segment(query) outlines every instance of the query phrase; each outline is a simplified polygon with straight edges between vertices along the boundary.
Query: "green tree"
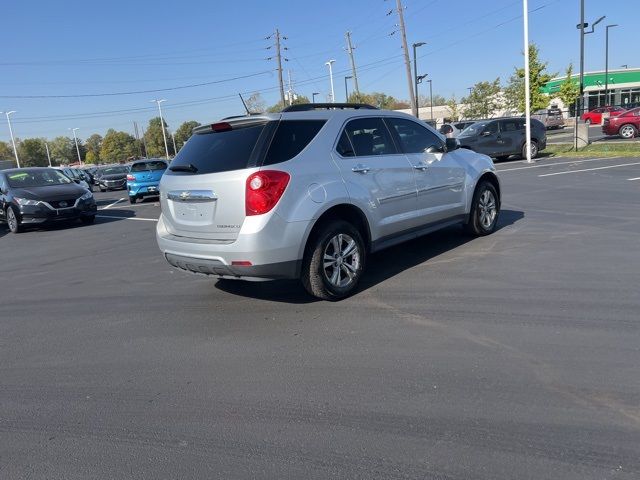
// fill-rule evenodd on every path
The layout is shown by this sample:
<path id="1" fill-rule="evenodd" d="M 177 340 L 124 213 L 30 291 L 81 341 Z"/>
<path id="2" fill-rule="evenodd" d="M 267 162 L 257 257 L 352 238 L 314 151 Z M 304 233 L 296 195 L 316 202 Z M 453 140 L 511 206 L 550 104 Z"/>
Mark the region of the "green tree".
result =
<path id="1" fill-rule="evenodd" d="M 160 117 L 155 117 L 150 120 L 144 136 L 147 148 L 147 157 L 165 157 L 165 146 Z M 173 144 L 170 136 L 167 130 L 167 125 L 164 121 L 164 125 L 167 142 L 168 151 L 170 156 L 176 154 L 173 150 Z"/>
<path id="2" fill-rule="evenodd" d="M 491 82 L 485 81 L 476 83 L 472 89 L 468 97 L 464 98 L 462 102 L 467 104 L 463 112 L 466 118 L 489 118 L 495 115 L 496 111 L 502 108 L 503 102 L 501 95 L 500 79 L 498 78 Z"/>
<path id="3" fill-rule="evenodd" d="M 98 134 L 93 134 L 85 140 L 85 146 L 86 151 L 85 160 L 86 162 L 95 164 L 100 162 L 100 151 L 103 138 Z"/>
<path id="4" fill-rule="evenodd" d="M 360 92 L 359 94 L 355 92 L 349 95 L 348 102 L 353 103 L 362 103 L 374 106 L 383 109 L 393 109 L 408 108 L 411 106 L 404 102 L 400 102 L 392 96 L 379 92 L 373 92 L 369 94 L 368 93 Z"/>
<path id="5" fill-rule="evenodd" d="M 193 129 L 201 125 L 196 121 L 186 121 L 176 130 L 175 135 L 176 146 L 179 151 L 187 140 L 191 137 Z"/>
<path id="6" fill-rule="evenodd" d="M 572 79 L 573 65 L 569 64 L 568 68 L 566 70 L 566 76 L 565 80 L 561 83 L 558 96 L 562 101 L 565 107 L 565 108 L 569 109 L 575 102 L 579 98 L 580 92 L 579 84 L 577 80 Z"/>
<path id="7" fill-rule="evenodd" d="M 442 106 L 447 105 L 447 99 L 441 95 L 437 94 L 433 94 L 433 106 Z M 431 99 L 429 95 L 419 94 L 419 107 L 427 107 L 431 105 Z"/>
<path id="8" fill-rule="evenodd" d="M 535 44 L 529 44 L 529 65 L 530 73 L 529 77 L 530 85 L 530 108 L 532 112 L 547 108 L 549 103 L 549 96 L 541 92 L 541 88 L 547 84 L 555 75 L 546 72 L 548 62 L 542 62 L 539 57 L 539 50 Z M 512 109 L 520 113 L 525 112 L 525 72 L 524 68 L 516 68 L 504 92 L 507 106 Z"/>
<path id="9" fill-rule="evenodd" d="M 300 95 L 296 98 L 292 100 L 292 104 L 300 104 L 311 103 L 307 96 L 301 95 Z M 267 109 L 267 112 L 272 113 L 276 113 L 281 111 L 284 107 L 282 103 L 283 102 L 279 102 Z M 285 106 L 288 106 L 288 103 L 285 103 Z"/>
<path id="10" fill-rule="evenodd" d="M 109 163 L 124 161 L 137 154 L 137 147 L 135 138 L 131 135 L 125 132 L 109 129 L 103 139 L 102 142 L 99 156 L 102 161 Z"/>
<path id="11" fill-rule="evenodd" d="M 13 150 L 10 144 L 6 142 L 2 141 L 0 141 L 0 160 L 12 160 L 14 157 Z"/>
<path id="12" fill-rule="evenodd" d="M 71 138 L 64 136 L 59 136 L 50 141 L 49 144 L 50 153 L 52 158 L 52 163 L 61 164 L 69 164 L 77 161 L 77 155 L 74 140 Z"/>
<path id="13" fill-rule="evenodd" d="M 48 166 L 48 161 L 46 151 L 44 145 L 44 139 L 36 138 L 28 138 L 21 141 L 18 148 L 18 152 L 21 164 L 21 166 L 27 167 L 28 166 Z"/>
<path id="14" fill-rule="evenodd" d="M 460 119 L 461 115 L 460 109 L 458 105 L 458 101 L 454 93 L 451 98 L 446 101 L 447 110 L 449 111 L 449 117 L 451 121 L 457 121 Z"/>

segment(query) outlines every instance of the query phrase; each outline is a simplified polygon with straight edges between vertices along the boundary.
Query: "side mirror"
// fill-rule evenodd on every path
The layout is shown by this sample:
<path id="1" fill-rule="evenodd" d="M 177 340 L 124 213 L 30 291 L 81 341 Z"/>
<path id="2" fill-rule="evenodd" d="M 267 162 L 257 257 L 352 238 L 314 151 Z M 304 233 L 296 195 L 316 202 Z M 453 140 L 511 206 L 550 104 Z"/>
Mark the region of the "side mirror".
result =
<path id="1" fill-rule="evenodd" d="M 449 152 L 456 150 L 460 148 L 460 142 L 458 138 L 446 138 L 446 151 Z"/>
<path id="2" fill-rule="evenodd" d="M 426 149 L 426 153 L 444 153 L 444 149 L 443 148 L 432 145 Z"/>
<path id="3" fill-rule="evenodd" d="M 488 131 L 483 131 L 481 134 L 481 136 L 485 137 L 489 137 L 488 136 L 492 135 L 492 132 Z"/>
<path id="4" fill-rule="evenodd" d="M 77 178 L 72 180 L 76 183 L 79 184 L 81 180 Z"/>

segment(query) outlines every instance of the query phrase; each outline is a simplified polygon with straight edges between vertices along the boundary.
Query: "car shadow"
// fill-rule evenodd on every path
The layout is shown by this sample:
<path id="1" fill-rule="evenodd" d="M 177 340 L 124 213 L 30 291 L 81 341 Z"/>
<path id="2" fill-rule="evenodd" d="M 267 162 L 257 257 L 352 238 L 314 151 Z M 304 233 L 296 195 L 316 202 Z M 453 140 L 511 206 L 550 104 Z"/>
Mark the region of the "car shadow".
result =
<path id="1" fill-rule="evenodd" d="M 367 268 L 358 288 L 358 293 L 371 288 L 407 270 L 424 263 L 444 253 L 455 249 L 477 238 L 465 233 L 460 226 L 452 226 L 425 236 L 409 241 L 369 256 Z M 320 301 L 308 294 L 297 280 L 285 280 L 262 282 L 248 282 L 233 280 L 218 280 L 215 287 L 220 290 L 235 295 L 262 300 L 295 304 L 306 304 Z M 525 217 L 524 212 L 515 210 L 501 210 L 497 231 L 514 224 Z"/>

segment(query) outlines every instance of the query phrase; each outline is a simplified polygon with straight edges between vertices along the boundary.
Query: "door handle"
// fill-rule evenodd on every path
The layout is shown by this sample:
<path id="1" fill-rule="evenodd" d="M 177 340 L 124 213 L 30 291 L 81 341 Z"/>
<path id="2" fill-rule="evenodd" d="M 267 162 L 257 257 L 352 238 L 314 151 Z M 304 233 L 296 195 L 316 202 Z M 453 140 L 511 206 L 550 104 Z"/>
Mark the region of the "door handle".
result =
<path id="1" fill-rule="evenodd" d="M 422 164 L 414 165 L 413 164 L 413 168 L 417 170 L 424 171 L 425 171 L 428 169 L 428 165 L 421 163 Z"/>
<path id="2" fill-rule="evenodd" d="M 369 172 L 370 168 L 362 164 L 359 164 L 352 168 L 352 170 L 353 172 L 358 173 L 365 173 L 365 174 Z"/>

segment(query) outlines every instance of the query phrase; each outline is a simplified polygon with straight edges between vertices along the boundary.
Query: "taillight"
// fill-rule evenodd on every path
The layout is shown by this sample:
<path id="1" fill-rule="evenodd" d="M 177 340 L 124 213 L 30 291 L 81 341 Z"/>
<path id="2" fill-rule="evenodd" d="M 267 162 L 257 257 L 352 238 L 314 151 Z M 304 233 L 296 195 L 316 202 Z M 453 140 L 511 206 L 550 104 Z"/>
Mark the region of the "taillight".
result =
<path id="1" fill-rule="evenodd" d="M 246 183 L 245 198 L 246 216 L 259 215 L 269 212 L 277 203 L 283 194 L 287 186 L 291 176 L 285 172 L 270 170 L 265 170 L 256 172 L 248 177 Z"/>
<path id="2" fill-rule="evenodd" d="M 134 181 L 136 180 L 135 176 L 131 174 L 127 174 L 127 181 Z"/>

